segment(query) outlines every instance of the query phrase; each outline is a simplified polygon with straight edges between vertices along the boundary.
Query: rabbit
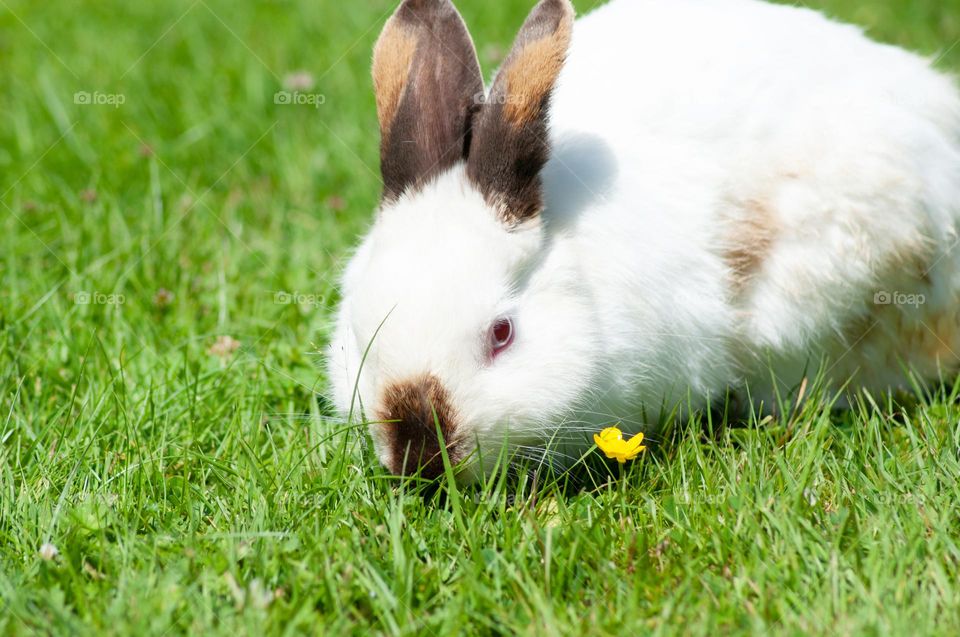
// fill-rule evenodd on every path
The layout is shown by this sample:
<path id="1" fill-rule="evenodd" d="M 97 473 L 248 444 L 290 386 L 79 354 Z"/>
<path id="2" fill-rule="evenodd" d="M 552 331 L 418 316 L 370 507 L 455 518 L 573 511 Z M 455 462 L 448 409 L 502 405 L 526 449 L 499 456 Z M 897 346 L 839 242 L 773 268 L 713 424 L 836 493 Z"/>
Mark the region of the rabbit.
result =
<path id="1" fill-rule="evenodd" d="M 868 39 L 859 28 L 837 23 L 810 9 L 745 0 L 614 0 L 577 20 L 569 0 L 543 0 L 533 8 L 490 86 L 485 87 L 473 41 L 450 0 L 404 0 L 386 24 L 374 49 L 372 71 L 381 141 L 382 196 L 375 220 L 344 269 L 326 369 L 341 417 L 368 424 L 378 459 L 391 473 L 436 478 L 452 465 L 457 481 L 472 482 L 492 472 L 505 448 L 512 458 L 552 459 L 567 467 L 592 448 L 592 433 L 615 423 L 634 432 L 651 431 L 672 414 L 708 409 L 730 393 L 761 409 L 819 370 L 828 387 L 884 391 L 905 386 L 912 374 L 933 380 L 960 368 L 960 270 L 957 227 L 960 214 L 960 97 L 953 79 L 934 70 L 931 60 Z"/>

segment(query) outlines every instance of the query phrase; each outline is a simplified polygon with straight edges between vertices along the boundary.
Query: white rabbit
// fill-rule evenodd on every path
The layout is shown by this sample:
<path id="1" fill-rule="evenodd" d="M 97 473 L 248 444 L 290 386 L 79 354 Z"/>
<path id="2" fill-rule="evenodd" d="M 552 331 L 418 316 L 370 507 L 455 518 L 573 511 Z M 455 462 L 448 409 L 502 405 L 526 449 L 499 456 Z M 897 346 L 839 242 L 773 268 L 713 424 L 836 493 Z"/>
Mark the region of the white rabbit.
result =
<path id="1" fill-rule="evenodd" d="M 489 470 L 504 445 L 520 454 L 573 458 L 590 448 L 593 432 L 617 422 L 636 432 L 677 407 L 703 409 L 732 390 L 769 406 L 774 395 L 820 369 L 835 389 L 853 378 L 853 386 L 881 390 L 905 384 L 907 367 L 928 379 L 960 367 L 960 249 L 955 249 L 960 208 L 960 97 L 952 80 L 932 70 L 930 60 L 868 40 L 859 29 L 833 22 L 813 11 L 750 0 L 615 0 L 576 22 L 569 0 L 544 0 L 536 6 L 489 90 L 485 91 L 472 41 L 450 0 L 405 0 L 387 24 L 375 49 L 373 71 L 381 133 L 382 202 L 375 223 L 347 266 L 328 369 L 339 411 L 355 420 L 365 414 L 381 462 L 393 472 L 437 476 L 442 470 L 438 426 L 453 464 L 464 460 L 461 477 L 467 481 Z"/>

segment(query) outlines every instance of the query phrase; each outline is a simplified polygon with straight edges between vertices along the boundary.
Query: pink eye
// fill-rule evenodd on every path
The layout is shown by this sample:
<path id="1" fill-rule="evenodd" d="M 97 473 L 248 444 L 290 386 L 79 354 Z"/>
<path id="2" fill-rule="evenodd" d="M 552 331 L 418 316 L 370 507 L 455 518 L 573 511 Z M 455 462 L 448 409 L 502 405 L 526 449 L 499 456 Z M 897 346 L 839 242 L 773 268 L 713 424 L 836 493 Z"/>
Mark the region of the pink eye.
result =
<path id="1" fill-rule="evenodd" d="M 501 353 L 512 344 L 514 337 L 514 327 L 511 318 L 500 318 L 493 325 L 490 332 L 491 347 L 493 356 L 496 356 Z"/>

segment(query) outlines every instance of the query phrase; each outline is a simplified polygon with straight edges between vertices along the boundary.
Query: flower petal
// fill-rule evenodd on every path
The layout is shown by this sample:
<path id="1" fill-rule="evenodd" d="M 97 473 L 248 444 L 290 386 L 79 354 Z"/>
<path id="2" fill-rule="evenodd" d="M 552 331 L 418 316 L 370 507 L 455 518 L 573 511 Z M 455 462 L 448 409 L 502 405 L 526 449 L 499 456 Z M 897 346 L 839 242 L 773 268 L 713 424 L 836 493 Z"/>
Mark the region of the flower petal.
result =
<path id="1" fill-rule="evenodd" d="M 601 431 L 599 435 L 600 439 L 606 442 L 609 442 L 622 440 L 622 432 L 616 427 L 609 427 Z"/>
<path id="2" fill-rule="evenodd" d="M 644 437 L 643 433 L 639 433 L 631 438 L 625 442 L 625 447 L 630 453 L 636 452 L 645 448 L 642 444 Z"/>

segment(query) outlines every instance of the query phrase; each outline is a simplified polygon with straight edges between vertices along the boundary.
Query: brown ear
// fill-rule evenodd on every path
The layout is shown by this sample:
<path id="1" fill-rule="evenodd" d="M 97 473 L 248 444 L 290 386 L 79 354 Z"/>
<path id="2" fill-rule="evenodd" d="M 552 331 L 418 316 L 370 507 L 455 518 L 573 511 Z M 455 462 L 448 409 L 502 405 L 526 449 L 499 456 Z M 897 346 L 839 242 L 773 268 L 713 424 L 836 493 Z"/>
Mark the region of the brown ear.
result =
<path id="1" fill-rule="evenodd" d="M 566 57 L 572 34 L 574 10 L 569 0 L 541 0 L 527 19 L 494 82 L 489 95 L 473 123 L 473 137 L 469 151 L 468 174 L 490 203 L 495 206 L 504 222 L 515 225 L 536 217 L 544 208 L 540 172 L 548 158 L 547 121 L 550 97 Z"/>
<path id="2" fill-rule="evenodd" d="M 483 93 L 483 81 L 474 46 L 461 17 L 449 0 L 405 0 L 384 27 L 374 51 L 373 76 L 381 134 L 381 170 L 384 183 L 384 199 L 395 199 L 408 189 L 419 185 L 465 158 L 471 116 L 478 106 L 476 96 Z"/>

